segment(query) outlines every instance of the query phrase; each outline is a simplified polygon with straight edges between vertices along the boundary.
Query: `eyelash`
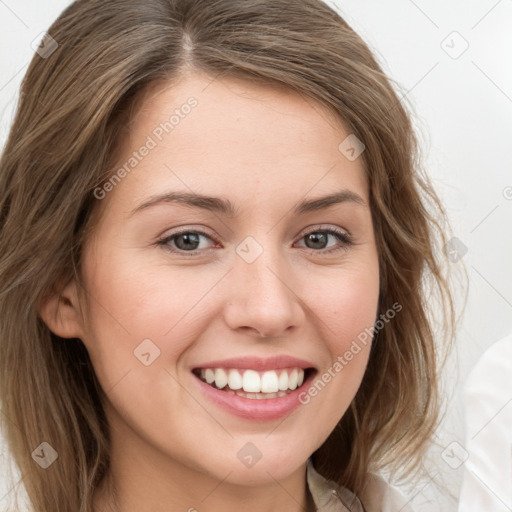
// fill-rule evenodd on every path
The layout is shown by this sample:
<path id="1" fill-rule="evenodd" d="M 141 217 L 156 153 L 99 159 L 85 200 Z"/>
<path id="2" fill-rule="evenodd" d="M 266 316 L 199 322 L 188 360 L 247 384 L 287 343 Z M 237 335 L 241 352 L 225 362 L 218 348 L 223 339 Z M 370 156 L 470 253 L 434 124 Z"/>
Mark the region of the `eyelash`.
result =
<path id="1" fill-rule="evenodd" d="M 312 253 L 330 254 L 348 250 L 348 249 L 355 244 L 352 238 L 348 233 L 331 228 L 327 228 L 323 229 L 318 229 L 310 231 L 304 234 L 300 239 L 301 240 L 311 234 L 318 233 L 326 233 L 335 236 L 342 244 L 329 249 L 319 249 L 317 250 L 305 247 Z M 173 253 L 181 254 L 196 255 L 203 250 L 199 249 L 191 251 L 180 250 L 169 245 L 170 242 L 175 239 L 184 234 L 194 234 L 206 237 L 216 242 L 211 236 L 204 232 L 199 230 L 194 230 L 186 229 L 175 233 L 162 239 L 157 242 L 157 246 L 162 246 L 169 251 Z"/>

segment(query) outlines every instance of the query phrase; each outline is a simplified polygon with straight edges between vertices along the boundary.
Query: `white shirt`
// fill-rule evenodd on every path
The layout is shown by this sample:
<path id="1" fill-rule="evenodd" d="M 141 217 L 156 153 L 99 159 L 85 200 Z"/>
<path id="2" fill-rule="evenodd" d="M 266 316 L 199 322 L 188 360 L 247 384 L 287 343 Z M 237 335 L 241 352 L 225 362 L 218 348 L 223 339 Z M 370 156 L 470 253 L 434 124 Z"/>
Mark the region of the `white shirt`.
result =
<path id="1" fill-rule="evenodd" d="M 380 476 L 372 473 L 368 473 L 368 484 L 363 495 L 358 498 L 349 490 L 338 485 L 334 482 L 326 479 L 315 470 L 310 459 L 307 461 L 307 483 L 318 512 L 413 512 L 411 507 L 406 503 L 399 491 L 390 485 Z"/>
<path id="2" fill-rule="evenodd" d="M 466 412 L 466 435 L 465 448 L 468 453 L 468 458 L 465 463 L 458 512 L 512 512 L 512 334 L 491 346 L 483 355 L 471 372 L 466 382 L 464 390 L 464 401 Z"/>

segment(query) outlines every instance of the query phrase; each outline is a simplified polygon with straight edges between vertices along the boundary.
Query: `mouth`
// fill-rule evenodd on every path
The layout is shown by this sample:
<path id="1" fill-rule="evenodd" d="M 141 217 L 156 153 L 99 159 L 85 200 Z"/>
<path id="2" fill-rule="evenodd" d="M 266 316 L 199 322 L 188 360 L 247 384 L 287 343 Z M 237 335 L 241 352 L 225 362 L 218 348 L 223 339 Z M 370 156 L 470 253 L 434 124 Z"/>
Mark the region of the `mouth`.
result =
<path id="1" fill-rule="evenodd" d="M 217 390 L 251 400 L 266 400 L 284 397 L 302 388 L 305 382 L 311 380 L 311 376 L 316 372 L 315 368 L 292 367 L 261 371 L 250 369 L 213 367 L 211 368 L 196 368 L 191 371 L 202 382 Z"/>

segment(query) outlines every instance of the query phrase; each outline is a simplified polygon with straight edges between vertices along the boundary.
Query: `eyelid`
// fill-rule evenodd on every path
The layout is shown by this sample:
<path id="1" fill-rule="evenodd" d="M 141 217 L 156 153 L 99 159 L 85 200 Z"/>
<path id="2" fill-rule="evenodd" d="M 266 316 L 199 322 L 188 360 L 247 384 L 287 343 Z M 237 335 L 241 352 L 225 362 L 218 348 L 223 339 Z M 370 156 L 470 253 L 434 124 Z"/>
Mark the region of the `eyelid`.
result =
<path id="1" fill-rule="evenodd" d="M 338 238 L 339 244 L 330 248 L 317 250 L 305 247 L 311 254 L 325 255 L 342 251 L 348 250 L 351 246 L 355 245 L 352 235 L 346 230 L 336 227 L 321 225 L 312 228 L 302 232 L 298 239 L 301 240 L 306 236 L 313 233 L 321 232 L 333 235 Z"/>
<path id="2" fill-rule="evenodd" d="M 351 233 L 346 229 L 338 226 L 334 226 L 329 224 L 316 224 L 305 227 L 298 237 L 301 238 L 311 233 L 320 232 L 334 232 L 340 235 L 344 235 L 348 238 L 352 239 Z"/>
<path id="3" fill-rule="evenodd" d="M 183 234 L 188 234 L 193 233 L 210 239 L 215 244 L 219 244 L 218 240 L 213 236 L 207 232 L 204 228 L 198 228 L 187 227 L 183 228 L 179 228 L 175 231 L 168 235 L 160 236 L 157 241 L 155 245 L 161 245 L 167 248 L 171 252 L 177 254 L 186 254 L 193 255 L 210 250 L 212 248 L 206 249 L 197 249 L 190 251 L 185 251 L 174 248 L 169 248 L 168 243 L 173 239 Z"/>

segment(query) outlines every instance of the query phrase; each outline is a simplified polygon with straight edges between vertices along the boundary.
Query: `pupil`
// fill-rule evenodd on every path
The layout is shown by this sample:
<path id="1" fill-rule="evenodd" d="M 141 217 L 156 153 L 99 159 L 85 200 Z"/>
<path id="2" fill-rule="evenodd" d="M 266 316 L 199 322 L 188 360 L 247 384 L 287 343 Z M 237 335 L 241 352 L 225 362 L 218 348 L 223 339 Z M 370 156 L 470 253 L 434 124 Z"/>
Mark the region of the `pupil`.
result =
<path id="1" fill-rule="evenodd" d="M 187 234 L 183 234 L 178 236 L 176 240 L 176 244 L 179 249 L 183 249 L 185 250 L 190 249 L 194 250 L 199 242 L 199 235 L 192 233 Z M 180 241 L 185 241 L 185 244 L 180 243 Z"/>
<path id="2" fill-rule="evenodd" d="M 324 248 L 327 241 L 327 237 L 326 234 L 322 233 L 312 233 L 307 236 L 307 241 L 309 241 L 313 243 L 313 247 L 312 247 L 308 245 L 308 247 L 313 248 Z"/>

